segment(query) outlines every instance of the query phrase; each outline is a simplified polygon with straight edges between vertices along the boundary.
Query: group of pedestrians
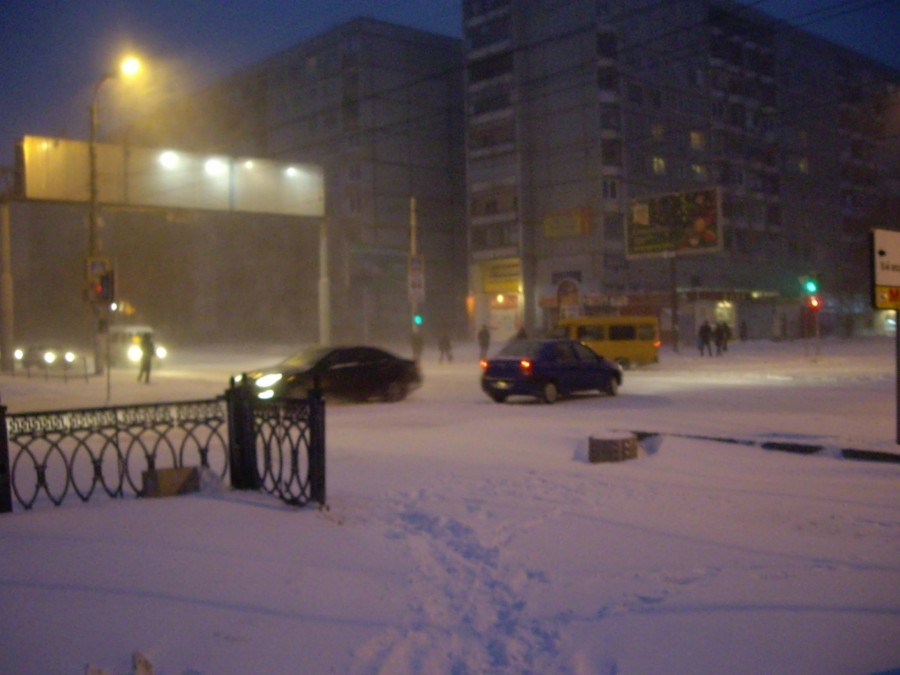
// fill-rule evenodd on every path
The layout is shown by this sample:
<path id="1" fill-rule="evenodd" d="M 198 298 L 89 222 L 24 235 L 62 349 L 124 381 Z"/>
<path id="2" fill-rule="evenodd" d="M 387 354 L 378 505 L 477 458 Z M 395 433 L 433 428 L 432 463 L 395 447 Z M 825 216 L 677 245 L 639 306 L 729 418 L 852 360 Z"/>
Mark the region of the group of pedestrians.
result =
<path id="1" fill-rule="evenodd" d="M 447 361 L 448 363 L 453 361 L 453 352 L 451 340 L 447 332 L 442 332 L 438 337 L 437 344 L 439 352 L 439 362 Z M 477 340 L 479 348 L 479 356 L 482 360 L 486 358 L 491 344 L 491 333 L 488 325 L 483 325 L 477 334 Z M 421 360 L 424 347 L 424 337 L 420 329 L 416 328 L 411 335 L 411 344 L 414 360 L 419 361 Z M 524 339 L 524 330 L 520 330 L 520 333 L 516 334 L 516 339 Z"/>
<path id="2" fill-rule="evenodd" d="M 713 356 L 713 343 L 715 346 L 715 355 L 720 356 L 728 350 L 728 343 L 732 335 L 729 325 L 724 321 L 720 321 L 713 325 L 706 319 L 698 330 L 698 337 L 697 342 L 701 357 L 706 355 Z"/>

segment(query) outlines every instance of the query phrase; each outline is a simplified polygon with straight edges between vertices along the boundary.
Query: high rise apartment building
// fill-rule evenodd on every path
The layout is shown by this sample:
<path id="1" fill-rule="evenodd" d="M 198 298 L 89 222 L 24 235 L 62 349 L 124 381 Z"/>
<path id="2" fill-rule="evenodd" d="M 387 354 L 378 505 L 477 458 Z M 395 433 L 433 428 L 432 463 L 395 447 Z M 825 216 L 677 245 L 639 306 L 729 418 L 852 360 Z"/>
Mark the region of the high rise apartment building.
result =
<path id="1" fill-rule="evenodd" d="M 466 45 L 466 166 L 468 191 L 470 308 L 474 325 L 490 324 L 501 334 L 549 327 L 561 316 L 576 314 L 658 313 L 667 332 L 675 322 L 686 338 L 706 319 L 746 325 L 751 338 L 801 334 L 805 322 L 800 277 L 817 275 L 825 302 L 822 318 L 827 329 L 844 329 L 868 311 L 868 228 L 891 226 L 879 219 L 898 198 L 888 171 L 885 127 L 900 108 L 897 72 L 742 5 L 726 1 L 555 0 L 551 2 L 463 0 Z M 712 189 L 721 203 L 716 245 L 704 253 L 644 256 L 633 245 L 631 200 Z"/>
<path id="2" fill-rule="evenodd" d="M 165 115 L 146 120 L 139 133 L 144 143 L 226 153 L 236 157 L 260 157 L 320 164 L 325 171 L 332 330 L 334 340 L 387 341 L 407 338 L 413 306 L 424 315 L 429 331 L 450 331 L 454 325 L 464 325 L 466 287 L 465 266 L 464 169 L 462 99 L 463 48 L 459 40 L 368 19 L 357 19 L 225 77 L 187 99 L 167 107 Z M 410 253 L 414 245 L 417 261 L 425 260 L 424 289 L 418 283 L 410 294 Z M 297 250 L 296 265 L 318 267 L 319 250 Z M 285 290 L 315 297 L 316 288 Z M 420 262 L 411 277 L 422 279 Z"/>

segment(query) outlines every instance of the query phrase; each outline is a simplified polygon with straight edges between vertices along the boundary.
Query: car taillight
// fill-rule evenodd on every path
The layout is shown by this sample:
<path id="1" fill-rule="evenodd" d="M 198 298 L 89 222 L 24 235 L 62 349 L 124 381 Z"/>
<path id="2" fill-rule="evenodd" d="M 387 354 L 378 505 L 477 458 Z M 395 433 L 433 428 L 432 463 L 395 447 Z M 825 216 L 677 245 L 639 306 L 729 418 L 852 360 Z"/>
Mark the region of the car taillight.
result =
<path id="1" fill-rule="evenodd" d="M 531 374 L 532 370 L 532 362 L 526 359 L 522 359 L 520 362 L 520 366 L 523 374 L 527 375 Z"/>
<path id="2" fill-rule="evenodd" d="M 487 359 L 480 359 L 480 366 L 483 371 L 487 370 L 488 364 L 488 363 Z"/>
<path id="3" fill-rule="evenodd" d="M 656 348 L 660 348 L 662 343 L 661 342 L 660 340 L 656 340 L 655 342 L 654 340 L 653 346 Z"/>

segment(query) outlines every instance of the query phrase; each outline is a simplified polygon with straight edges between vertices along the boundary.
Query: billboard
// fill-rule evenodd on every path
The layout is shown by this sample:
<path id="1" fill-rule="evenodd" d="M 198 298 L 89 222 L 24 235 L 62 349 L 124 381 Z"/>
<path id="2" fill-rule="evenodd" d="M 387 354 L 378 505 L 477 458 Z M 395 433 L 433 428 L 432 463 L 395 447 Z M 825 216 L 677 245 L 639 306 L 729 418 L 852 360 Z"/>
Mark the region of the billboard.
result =
<path id="1" fill-rule="evenodd" d="M 871 233 L 873 306 L 876 309 L 888 309 L 900 310 L 900 231 L 876 229 Z"/>
<path id="2" fill-rule="evenodd" d="M 630 201 L 626 232 L 626 257 L 632 258 L 718 252 L 722 250 L 721 205 L 720 193 L 716 187 L 701 190 L 680 192 L 648 197 L 636 198 Z"/>

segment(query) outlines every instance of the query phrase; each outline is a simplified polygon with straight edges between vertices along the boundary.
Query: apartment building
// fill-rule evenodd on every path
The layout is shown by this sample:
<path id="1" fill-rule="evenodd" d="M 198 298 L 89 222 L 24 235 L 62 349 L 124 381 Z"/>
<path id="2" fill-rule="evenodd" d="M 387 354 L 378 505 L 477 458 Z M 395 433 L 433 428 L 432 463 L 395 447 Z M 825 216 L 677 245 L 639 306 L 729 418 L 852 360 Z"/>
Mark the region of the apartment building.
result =
<path id="1" fill-rule="evenodd" d="M 795 337 L 810 329 L 800 278 L 817 276 L 823 301 L 816 328 L 839 333 L 868 323 L 868 229 L 890 226 L 883 218 L 897 200 L 895 174 L 892 182 L 884 129 L 900 105 L 898 72 L 737 3 L 717 0 L 662 2 L 627 0 L 559 0 L 537 3 L 508 0 L 464 0 L 467 208 L 469 223 L 469 307 L 473 325 L 490 324 L 501 337 L 523 326 L 539 332 L 563 316 L 616 313 L 658 314 L 670 338 L 674 327 L 689 341 L 702 321 L 719 319 L 744 328 L 749 337 Z M 643 249 L 635 242 L 634 202 L 658 196 L 712 194 L 717 202 L 714 244 L 693 251 Z"/>
<path id="2" fill-rule="evenodd" d="M 133 133 L 145 143 L 247 156 L 316 163 L 325 169 L 332 340 L 395 341 L 408 338 L 412 310 L 423 316 L 425 332 L 433 335 L 465 325 L 465 247 L 463 118 L 462 114 L 463 50 L 460 40 L 363 18 L 344 24 L 224 78 L 145 122 Z M 296 250 L 297 266 L 319 267 L 318 249 Z M 410 255 L 415 247 L 414 288 L 410 288 Z M 293 292 L 316 296 L 316 288 L 296 288 Z"/>

